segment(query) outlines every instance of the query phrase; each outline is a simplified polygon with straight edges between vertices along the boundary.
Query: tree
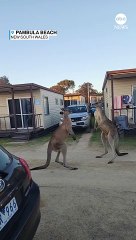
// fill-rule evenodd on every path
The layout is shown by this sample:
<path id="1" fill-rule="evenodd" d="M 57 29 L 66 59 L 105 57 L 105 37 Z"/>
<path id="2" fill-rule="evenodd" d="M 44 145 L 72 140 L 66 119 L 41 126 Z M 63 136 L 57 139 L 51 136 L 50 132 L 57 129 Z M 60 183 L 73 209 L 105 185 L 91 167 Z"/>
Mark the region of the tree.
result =
<path id="1" fill-rule="evenodd" d="M 0 77 L 0 85 L 3 85 L 10 84 L 9 81 L 8 77 L 4 76 Z"/>
<path id="2" fill-rule="evenodd" d="M 66 79 L 61 81 L 57 84 L 60 86 L 64 89 L 65 93 L 70 89 L 74 89 L 75 87 L 75 82 L 72 80 L 71 80 Z"/>
<path id="3" fill-rule="evenodd" d="M 57 83 L 58 84 L 51 87 L 49 88 L 55 91 L 56 92 L 64 94 L 70 89 L 74 89 L 75 87 L 75 82 L 72 80 L 64 79 L 66 80 L 63 80 Z"/>
<path id="4" fill-rule="evenodd" d="M 92 83 L 86 82 L 83 83 L 83 84 L 79 86 L 79 88 L 76 92 L 81 94 L 81 95 L 85 97 L 85 101 L 86 103 L 90 103 L 90 99 L 89 96 L 90 98 L 90 93 L 93 92 L 97 93 L 97 90 L 93 89 L 93 87 Z"/>
<path id="5" fill-rule="evenodd" d="M 62 94 L 65 94 L 64 88 L 62 88 L 62 87 L 58 85 L 55 85 L 49 88 L 55 92 Z"/>

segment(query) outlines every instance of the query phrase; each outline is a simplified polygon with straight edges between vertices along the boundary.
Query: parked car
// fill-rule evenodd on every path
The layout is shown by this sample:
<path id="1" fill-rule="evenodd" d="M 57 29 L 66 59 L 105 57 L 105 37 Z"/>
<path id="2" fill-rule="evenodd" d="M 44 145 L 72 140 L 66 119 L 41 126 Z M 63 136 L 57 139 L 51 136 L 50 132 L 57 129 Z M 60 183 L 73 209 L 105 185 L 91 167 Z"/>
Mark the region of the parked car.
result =
<path id="1" fill-rule="evenodd" d="M 96 109 L 96 107 L 97 106 L 94 105 L 90 106 L 90 107 L 89 111 L 92 117 L 93 115 L 94 117 L 94 113 Z"/>
<path id="2" fill-rule="evenodd" d="M 89 110 L 89 114 L 90 112 L 91 116 L 94 116 L 94 112 L 96 111 L 96 106 L 99 104 L 99 107 L 100 105 L 103 110 L 104 108 L 102 101 L 101 103 L 95 103 L 90 104 Z"/>
<path id="3" fill-rule="evenodd" d="M 4 148 L 0 145 L 0 240 L 32 240 L 39 224 L 41 215 L 40 210 L 40 193 L 38 185 L 32 180 L 31 173 L 27 164 L 25 160 L 15 156 L 10 153 Z"/>
<path id="4" fill-rule="evenodd" d="M 83 105 L 71 105 L 66 108 L 67 109 L 70 111 L 69 117 L 71 118 L 72 123 L 72 127 L 75 128 L 79 127 L 82 128 L 89 128 L 90 126 L 90 115 L 87 107 L 84 103 Z M 60 121 L 60 125 L 63 121 L 63 116 Z"/>

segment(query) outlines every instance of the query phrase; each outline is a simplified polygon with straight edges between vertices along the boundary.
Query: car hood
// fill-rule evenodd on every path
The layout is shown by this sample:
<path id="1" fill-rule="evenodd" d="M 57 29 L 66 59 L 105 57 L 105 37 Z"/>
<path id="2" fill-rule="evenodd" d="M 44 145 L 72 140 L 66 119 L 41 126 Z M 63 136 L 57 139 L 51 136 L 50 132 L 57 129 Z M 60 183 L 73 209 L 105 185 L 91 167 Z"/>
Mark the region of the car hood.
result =
<path id="1" fill-rule="evenodd" d="M 70 119 L 71 118 L 75 118 L 79 117 L 88 116 L 88 113 L 86 112 L 83 112 L 79 113 L 75 113 L 69 114 Z"/>

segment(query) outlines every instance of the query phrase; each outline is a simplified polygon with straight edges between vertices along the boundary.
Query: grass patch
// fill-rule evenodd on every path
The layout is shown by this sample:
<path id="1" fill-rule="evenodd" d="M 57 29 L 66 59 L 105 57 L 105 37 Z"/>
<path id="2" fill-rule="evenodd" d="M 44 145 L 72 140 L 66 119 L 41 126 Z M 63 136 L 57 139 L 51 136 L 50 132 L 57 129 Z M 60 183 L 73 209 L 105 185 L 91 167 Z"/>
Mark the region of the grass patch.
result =
<path id="1" fill-rule="evenodd" d="M 74 140 L 73 140 L 72 136 L 69 135 L 67 139 L 66 138 L 66 143 L 70 145 L 73 143 L 71 142 L 77 142 Z M 82 134 L 81 132 L 75 132 L 76 138 L 77 141 L 81 138 Z"/>
<path id="2" fill-rule="evenodd" d="M 41 145 L 42 145 L 49 141 L 53 133 L 50 133 L 45 136 L 39 137 L 35 139 L 29 140 L 27 144 L 28 146 Z M 68 138 L 66 140 L 67 143 L 70 144 L 74 141 L 72 138 L 72 136 L 68 136 Z M 81 137 L 81 134 L 76 134 L 77 140 Z"/>
<path id="3" fill-rule="evenodd" d="M 44 136 L 42 136 L 32 139 L 28 140 L 30 141 L 23 142 L 23 146 L 31 146 L 42 145 L 49 141 L 53 133 L 53 132 L 49 133 Z M 0 138 L 0 145 L 5 146 L 13 145 L 13 140 L 10 138 Z M 72 138 L 72 136 L 68 136 L 68 138 L 66 140 L 67 143 L 70 144 L 75 141 Z M 82 133 L 78 132 L 80 133 L 76 132 L 75 134 L 77 138 L 78 141 L 82 135 Z M 19 141 L 15 144 L 18 146 L 22 146 L 22 142 L 19 142 Z"/>
<path id="4" fill-rule="evenodd" d="M 134 136 L 128 136 L 124 135 L 126 136 L 121 136 L 119 141 L 119 145 L 122 147 L 129 149 L 133 149 L 136 148 L 136 138 L 135 134 Z M 101 132 L 102 131 L 98 130 L 94 132 L 93 132 L 91 137 L 90 139 L 90 143 L 93 144 L 101 145 L 102 147 L 101 136 Z"/>
<path id="5" fill-rule="evenodd" d="M 0 138 L 0 145 L 4 146 L 5 145 L 11 142 L 11 138 Z"/>
<path id="6" fill-rule="evenodd" d="M 95 118 L 96 117 L 92 116 L 90 118 L 90 127 L 93 128 L 94 128 L 95 122 Z"/>
<path id="7" fill-rule="evenodd" d="M 119 145 L 128 149 L 132 149 L 136 148 L 136 136 L 123 136 L 125 137 L 121 137 L 120 140 Z"/>
<path id="8" fill-rule="evenodd" d="M 101 137 L 101 131 L 99 130 L 95 131 L 92 133 L 91 139 L 90 137 L 90 142 L 91 144 L 95 144 L 101 146 L 102 146 Z"/>
<path id="9" fill-rule="evenodd" d="M 101 141 L 101 131 L 97 130 L 98 131 L 94 131 L 92 134 L 91 141 L 98 143 L 102 142 Z"/>
<path id="10" fill-rule="evenodd" d="M 51 133 L 48 134 L 44 136 L 42 136 L 32 139 L 30 139 L 27 143 L 28 146 L 41 145 L 42 145 L 50 140 L 50 139 L 52 135 Z"/>
<path id="11" fill-rule="evenodd" d="M 13 143 L 14 143 L 19 146 L 22 146 L 22 142 L 23 142 L 23 146 L 27 146 L 25 145 L 30 146 L 41 145 L 45 143 L 46 142 L 48 142 L 51 136 L 51 134 L 47 134 L 46 136 L 42 136 L 34 139 L 29 139 L 31 140 L 24 142 L 26 141 L 19 142 L 19 139 L 18 142 L 13 141 L 12 138 L 1 138 L 0 141 L 0 145 L 5 146 L 13 145 Z"/>

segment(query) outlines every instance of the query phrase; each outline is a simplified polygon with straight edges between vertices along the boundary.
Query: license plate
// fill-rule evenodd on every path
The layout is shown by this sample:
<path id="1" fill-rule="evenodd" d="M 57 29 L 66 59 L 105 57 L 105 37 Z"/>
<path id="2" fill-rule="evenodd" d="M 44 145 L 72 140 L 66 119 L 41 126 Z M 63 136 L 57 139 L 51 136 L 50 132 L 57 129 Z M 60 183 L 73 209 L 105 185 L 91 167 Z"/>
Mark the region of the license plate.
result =
<path id="1" fill-rule="evenodd" d="M 18 209 L 17 203 L 15 197 L 14 197 L 1 211 L 0 209 L 0 232 L 9 221 L 16 212 Z"/>
<path id="2" fill-rule="evenodd" d="M 72 122 L 72 126 L 76 126 L 76 122 Z"/>

